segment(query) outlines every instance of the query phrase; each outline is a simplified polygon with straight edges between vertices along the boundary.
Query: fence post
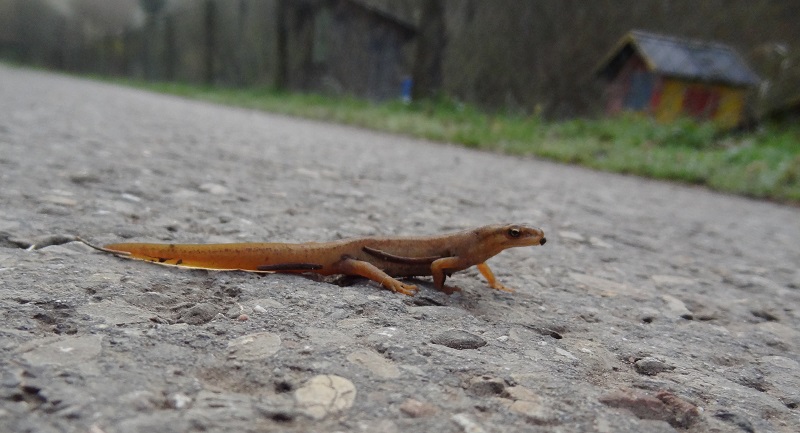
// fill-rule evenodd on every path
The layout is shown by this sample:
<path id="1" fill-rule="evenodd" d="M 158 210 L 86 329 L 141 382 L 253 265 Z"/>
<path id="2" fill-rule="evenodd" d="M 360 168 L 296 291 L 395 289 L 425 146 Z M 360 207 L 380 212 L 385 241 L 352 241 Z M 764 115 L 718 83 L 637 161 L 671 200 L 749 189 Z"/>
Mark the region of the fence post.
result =
<path id="1" fill-rule="evenodd" d="M 215 61 L 214 63 L 216 32 L 216 6 L 214 0 L 206 0 L 205 5 L 205 67 L 204 80 L 206 84 L 211 85 L 214 83 L 214 71 Z"/>

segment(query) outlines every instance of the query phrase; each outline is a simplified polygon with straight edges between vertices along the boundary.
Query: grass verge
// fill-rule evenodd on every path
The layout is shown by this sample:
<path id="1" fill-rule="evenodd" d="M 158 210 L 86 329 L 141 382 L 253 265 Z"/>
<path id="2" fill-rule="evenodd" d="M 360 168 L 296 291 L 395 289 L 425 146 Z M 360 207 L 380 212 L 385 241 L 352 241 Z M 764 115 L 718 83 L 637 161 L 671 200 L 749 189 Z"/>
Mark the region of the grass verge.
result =
<path id="1" fill-rule="evenodd" d="M 126 80 L 115 82 L 145 89 L 223 104 L 346 124 L 437 141 L 457 143 L 470 147 L 521 155 L 530 155 L 600 170 L 703 185 L 718 191 L 800 205 L 800 126 L 768 125 L 755 132 L 739 134 L 719 134 L 712 125 L 683 120 L 669 125 L 663 125 L 639 116 L 592 120 L 579 119 L 561 122 L 549 122 L 535 116 L 484 113 L 470 106 L 447 102 L 423 102 L 408 104 L 393 102 L 377 104 L 351 98 L 337 98 L 319 95 L 276 92 L 267 88 L 229 89 L 170 83 L 148 83 Z"/>

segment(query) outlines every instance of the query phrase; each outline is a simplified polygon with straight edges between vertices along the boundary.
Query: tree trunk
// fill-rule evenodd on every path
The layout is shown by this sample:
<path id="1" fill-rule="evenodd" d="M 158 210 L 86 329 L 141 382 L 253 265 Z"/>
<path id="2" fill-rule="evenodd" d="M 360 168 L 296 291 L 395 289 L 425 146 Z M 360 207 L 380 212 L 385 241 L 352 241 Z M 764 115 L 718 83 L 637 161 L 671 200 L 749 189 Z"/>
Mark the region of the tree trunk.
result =
<path id="1" fill-rule="evenodd" d="M 288 43 L 287 38 L 288 34 L 287 23 L 287 0 L 278 0 L 276 14 L 277 19 L 276 46 L 276 65 L 275 72 L 274 87 L 279 90 L 284 90 L 287 88 L 288 70 Z"/>
<path id="2" fill-rule="evenodd" d="M 414 100 L 434 97 L 441 90 L 442 80 L 442 58 L 446 43 L 444 13 L 444 6 L 442 0 L 424 0 L 422 7 L 422 12 L 417 37 L 417 47 L 412 76 L 413 83 L 412 96 Z"/>
<path id="3" fill-rule="evenodd" d="M 214 84 L 215 72 L 214 68 L 215 64 L 214 59 L 215 53 L 216 31 L 216 5 L 214 0 L 206 0 L 205 9 L 205 61 L 204 80 L 206 84 L 210 85 Z"/>

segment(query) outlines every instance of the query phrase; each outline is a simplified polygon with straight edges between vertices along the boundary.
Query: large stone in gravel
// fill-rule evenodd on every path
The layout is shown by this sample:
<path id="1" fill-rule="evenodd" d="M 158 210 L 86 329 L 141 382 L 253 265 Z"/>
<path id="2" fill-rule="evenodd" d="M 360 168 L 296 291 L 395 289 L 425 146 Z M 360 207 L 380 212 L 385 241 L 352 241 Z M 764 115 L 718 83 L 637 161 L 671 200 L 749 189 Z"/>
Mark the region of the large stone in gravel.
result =
<path id="1" fill-rule="evenodd" d="M 352 406 L 356 396 L 356 389 L 353 383 L 349 379 L 334 375 L 318 375 L 309 380 L 305 385 L 296 390 L 294 394 L 298 409 L 304 414 L 314 419 L 322 419 L 329 415 L 348 409 Z"/>
<path id="2" fill-rule="evenodd" d="M 348 361 L 360 366 L 364 367 L 377 376 L 386 379 L 393 379 L 400 376 L 400 372 L 397 366 L 392 362 L 373 351 L 367 350 L 359 350 L 349 354 L 347 357 Z"/>
<path id="3" fill-rule="evenodd" d="M 259 332 L 261 333 L 248 334 L 230 341 L 228 344 L 228 357 L 244 361 L 251 361 L 262 360 L 277 353 L 281 345 L 281 338 L 276 334 L 268 332 Z"/>
<path id="4" fill-rule="evenodd" d="M 97 373 L 96 360 L 101 355 L 103 335 L 87 335 L 85 336 L 71 336 L 57 337 L 38 341 L 32 344 L 26 344 L 18 349 L 24 359 L 32 365 L 53 365 L 64 367 L 76 368 L 85 373 Z"/>

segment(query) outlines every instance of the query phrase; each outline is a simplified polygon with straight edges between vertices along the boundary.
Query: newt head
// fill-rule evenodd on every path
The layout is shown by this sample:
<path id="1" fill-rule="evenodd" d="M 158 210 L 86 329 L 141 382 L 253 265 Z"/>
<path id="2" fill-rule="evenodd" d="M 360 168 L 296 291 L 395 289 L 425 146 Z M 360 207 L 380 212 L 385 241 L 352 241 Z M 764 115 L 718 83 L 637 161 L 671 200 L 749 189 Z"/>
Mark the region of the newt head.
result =
<path id="1" fill-rule="evenodd" d="M 485 230 L 484 239 L 497 247 L 501 250 L 514 247 L 518 247 L 542 245 L 546 244 L 546 239 L 542 230 L 538 228 L 523 224 L 509 224 L 505 225 L 488 226 L 478 230 Z"/>

